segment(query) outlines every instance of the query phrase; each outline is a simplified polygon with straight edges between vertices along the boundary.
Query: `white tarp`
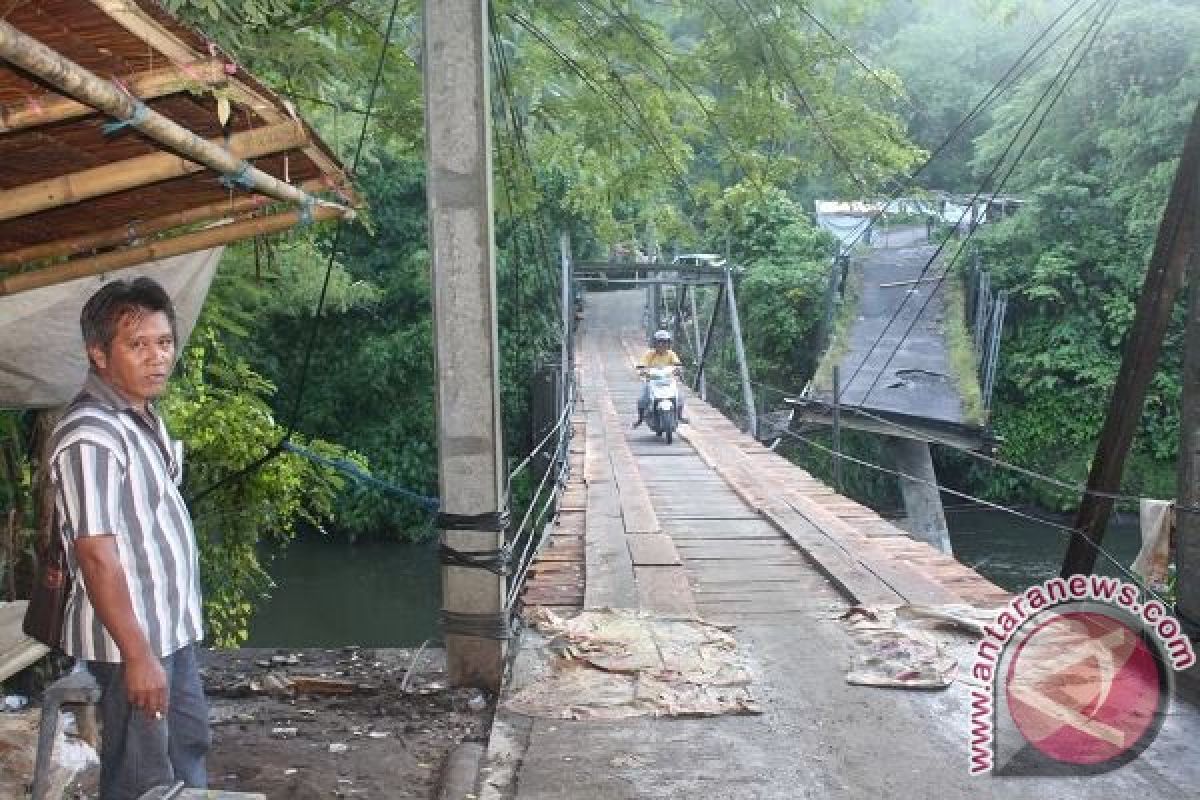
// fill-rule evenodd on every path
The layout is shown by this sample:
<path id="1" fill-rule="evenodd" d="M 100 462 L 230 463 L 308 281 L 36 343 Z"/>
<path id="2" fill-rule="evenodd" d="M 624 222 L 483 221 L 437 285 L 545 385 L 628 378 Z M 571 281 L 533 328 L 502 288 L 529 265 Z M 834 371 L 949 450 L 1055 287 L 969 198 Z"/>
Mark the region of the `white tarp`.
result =
<path id="1" fill-rule="evenodd" d="M 161 283 L 173 299 L 177 310 L 177 322 L 180 350 L 189 336 L 198 316 L 224 247 L 211 249 L 146 263 L 128 268 L 0 298 L 0 408 L 41 408 L 65 404 L 75 396 L 85 379 L 87 366 L 80 333 L 79 314 L 86 300 L 105 283 L 118 278 L 149 276 Z"/>
<path id="2" fill-rule="evenodd" d="M 871 216 L 867 214 L 857 214 L 845 212 L 828 212 L 821 210 L 821 203 L 818 203 L 818 209 L 816 215 L 816 220 L 818 227 L 829 232 L 839 239 L 843 245 L 849 245 L 862 239 L 871 222 Z"/>
<path id="3" fill-rule="evenodd" d="M 1171 532 L 1174 525 L 1174 504 L 1170 501 L 1142 498 L 1140 504 L 1141 547 L 1131 567 L 1134 572 L 1140 576 L 1154 589 L 1161 589 L 1167 585 L 1170 557 L 1170 544 Z"/>

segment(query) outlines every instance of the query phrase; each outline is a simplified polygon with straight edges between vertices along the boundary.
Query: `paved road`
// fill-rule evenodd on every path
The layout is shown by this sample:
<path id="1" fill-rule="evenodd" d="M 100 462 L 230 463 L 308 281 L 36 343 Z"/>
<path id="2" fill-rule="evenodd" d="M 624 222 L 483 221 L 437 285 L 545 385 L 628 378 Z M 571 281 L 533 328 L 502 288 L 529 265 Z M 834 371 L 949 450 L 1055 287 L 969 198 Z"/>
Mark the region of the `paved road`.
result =
<path id="1" fill-rule="evenodd" d="M 877 248 L 855 261 L 852 268 L 862 280 L 858 314 L 848 333 L 848 347 L 839 359 L 843 404 L 861 406 L 869 410 L 894 412 L 952 423 L 963 423 L 962 404 L 946 353 L 943 298 L 939 282 L 917 279 L 936 277 L 941 273 L 937 267 L 926 268 L 936 248 L 923 245 L 916 246 Z M 820 398 L 832 399 L 831 387 L 821 387 Z"/>

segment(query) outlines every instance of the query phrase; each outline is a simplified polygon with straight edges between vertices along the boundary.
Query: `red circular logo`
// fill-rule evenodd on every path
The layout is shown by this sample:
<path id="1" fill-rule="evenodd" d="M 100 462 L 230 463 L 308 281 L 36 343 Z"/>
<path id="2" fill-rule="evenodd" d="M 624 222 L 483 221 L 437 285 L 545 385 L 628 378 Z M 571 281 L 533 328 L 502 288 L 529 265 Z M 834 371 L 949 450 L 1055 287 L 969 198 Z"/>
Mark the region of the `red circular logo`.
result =
<path id="1" fill-rule="evenodd" d="M 1156 732 L 1167 694 L 1154 652 L 1135 630 L 1106 612 L 1073 611 L 1055 615 L 1032 630 L 1015 651 L 1008 668 L 1006 693 L 1010 715 L 1023 737 L 1040 752 L 1062 763 L 1092 766 L 1115 760 L 1146 744 Z"/>

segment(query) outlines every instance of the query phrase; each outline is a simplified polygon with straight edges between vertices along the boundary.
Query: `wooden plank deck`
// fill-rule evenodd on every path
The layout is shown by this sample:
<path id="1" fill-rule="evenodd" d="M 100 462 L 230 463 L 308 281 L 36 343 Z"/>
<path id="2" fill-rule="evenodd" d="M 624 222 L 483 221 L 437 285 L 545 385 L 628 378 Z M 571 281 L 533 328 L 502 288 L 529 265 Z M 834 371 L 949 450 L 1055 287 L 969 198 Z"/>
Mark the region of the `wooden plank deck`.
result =
<path id="1" fill-rule="evenodd" d="M 958 562 L 915 540 L 872 510 L 845 497 L 744 434 L 714 408 L 689 395 L 686 408 L 691 424 L 681 427 L 679 440 L 670 446 L 643 427 L 631 428 L 639 385 L 632 367 L 639 321 L 611 306 L 585 323 L 578 362 L 581 398 L 574 421 L 573 470 L 561 503 L 562 512 L 549 543 L 538 556 L 523 596 L 524 604 L 572 608 L 631 607 L 671 614 L 698 614 L 716 621 L 793 624 L 799 615 L 848 604 L 928 604 L 961 603 L 994 607 L 1009 595 Z"/>

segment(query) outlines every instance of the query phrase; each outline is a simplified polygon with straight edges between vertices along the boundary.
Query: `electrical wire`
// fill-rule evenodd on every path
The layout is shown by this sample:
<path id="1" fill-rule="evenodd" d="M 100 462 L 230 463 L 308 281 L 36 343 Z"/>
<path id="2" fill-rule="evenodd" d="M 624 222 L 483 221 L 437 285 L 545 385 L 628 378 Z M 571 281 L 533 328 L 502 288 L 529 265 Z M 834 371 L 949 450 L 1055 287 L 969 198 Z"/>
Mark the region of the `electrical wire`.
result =
<path id="1" fill-rule="evenodd" d="M 749 4 L 751 0 L 734 0 L 744 10 L 762 46 L 771 49 L 778 67 L 796 95 L 803 111 L 809 117 L 837 163 L 865 196 L 869 191 L 866 183 L 851 167 L 839 148 L 814 112 L 805 94 L 801 89 L 774 41 L 763 32 L 759 24 L 755 10 Z M 762 53 L 764 68 L 769 69 L 764 48 Z"/>
<path id="2" fill-rule="evenodd" d="M 1099 7 L 1106 0 L 1093 0 L 1078 18 L 1053 37 L 1045 46 L 1041 46 L 1044 39 L 1073 11 L 1086 0 L 1073 0 L 1046 28 L 1042 30 L 1018 57 L 1004 74 L 960 121 L 915 171 L 889 194 L 879 210 L 872 215 L 866 226 L 844 245 L 845 250 L 851 248 L 874 227 L 890 204 L 916 185 L 916 180 L 933 162 L 939 155 L 955 141 L 960 133 L 997 99 L 1006 90 L 1017 83 L 1037 64 L 1091 11 Z M 1040 47 L 1040 52 L 1030 55 Z"/>
<path id="3" fill-rule="evenodd" d="M 894 86 L 884 80 L 877 72 L 864 62 L 860 56 L 843 40 L 833 33 L 820 19 L 816 17 L 806 5 L 801 3 L 796 6 L 800 12 L 813 22 L 825 35 L 847 52 L 868 75 L 873 78 L 882 86 L 897 97 L 905 101 L 911 108 L 916 109 L 914 102 L 905 92 L 898 91 Z"/>
<path id="4" fill-rule="evenodd" d="M 622 119 L 626 125 L 636 135 L 644 135 L 664 159 L 664 163 L 675 176 L 679 186 L 694 205 L 699 206 L 687 180 L 659 138 L 648 125 L 640 125 L 611 93 L 607 92 L 588 76 L 581 65 L 565 53 L 547 35 L 531 22 L 515 12 L 509 12 L 507 16 L 527 31 L 540 43 L 566 65 L 580 80 L 586 86 L 603 99 Z M 624 89 L 624 84 L 618 81 Z"/>
<path id="5" fill-rule="evenodd" d="M 982 181 L 979 189 L 975 192 L 958 221 L 960 226 L 968 214 L 974 214 L 975 205 L 983 195 L 1006 162 L 1010 153 L 1015 148 L 1026 128 L 1041 109 L 1050 93 L 1058 83 L 1077 52 L 1087 39 L 1090 30 L 1102 16 L 1103 9 L 1093 20 L 1065 59 L 1054 77 L 1047 85 L 1031 111 L 1027 114 L 986 177 Z M 891 328 L 897 321 L 913 295 L 906 293 L 849 378 L 840 388 L 844 392 L 851 386 Z M 949 243 L 948 237 L 939 244 L 922 269 L 915 285 L 919 285 Z M 944 281 L 955 261 L 975 231 L 975 226 L 971 226 L 968 235 L 960 244 L 951 262 L 943 273 L 938 284 L 939 288 Z M 1005 180 L 1010 175 L 1031 142 L 1031 137 L 1013 161 Z M 884 368 L 889 364 L 907 337 L 907 332 L 897 343 Z M 1039 130 L 1054 102 L 1052 100 L 1038 124 L 1034 134 Z M 863 399 L 874 389 L 883 374 L 882 369 Z M 912 330 L 921 317 L 919 312 L 909 327 L 908 332 Z M 936 287 L 927 297 L 926 304 L 937 292 Z M 1101 0 L 1109 6 L 1115 0 Z M 1005 182 L 1002 180 L 993 199 Z"/>
<path id="6" fill-rule="evenodd" d="M 1036 103 L 1034 109 L 1021 123 L 1008 146 L 998 159 L 996 166 L 984 181 L 984 187 L 990 182 L 1028 125 L 1044 104 L 1040 117 L 991 195 L 989 202 L 993 201 L 1002 190 L 1047 120 L 1050 113 L 1092 49 L 1100 33 L 1116 6 L 1118 0 L 1111 0 L 1092 22 Z M 924 313 L 950 274 L 977 227 L 972 226 L 926 298 L 857 406 L 862 407 L 883 376 L 905 341 L 923 317 Z M 888 327 L 897 319 L 902 308 L 913 295 L 907 292 L 896 312 L 847 383 L 847 389 L 862 369 L 874 348 L 882 339 Z M 918 285 L 941 251 L 940 245 L 918 277 Z M 974 205 L 983 191 L 982 187 L 973 197 L 964 214 L 973 213 Z M 1057 84 L 1057 90 L 1051 100 L 1045 101 Z"/>
<path id="7" fill-rule="evenodd" d="M 615 18 L 625 26 L 643 45 L 649 51 L 657 57 L 669 77 L 681 86 L 692 99 L 719 138 L 724 142 L 727 151 L 743 174 L 748 177 L 754 177 L 742 159 L 740 150 L 689 82 L 683 79 L 670 63 L 665 54 L 632 20 L 619 6 L 614 0 L 610 0 L 609 19 Z M 761 201 L 766 202 L 761 181 L 755 178 L 750 183 Z M 597 11 L 606 11 L 589 0 L 587 4 Z M 666 94 L 665 88 L 659 86 L 660 91 Z"/>
<path id="8" fill-rule="evenodd" d="M 931 481 L 917 477 L 852 456 L 843 452 L 838 452 L 816 441 L 790 431 L 784 431 L 783 436 L 800 441 L 829 455 L 874 470 L 933 488 L 941 492 L 999 511 L 1046 526 L 1067 535 L 1081 534 L 1077 529 L 1012 508 L 943 486 Z M 1171 604 L 1144 583 L 1141 578 L 1123 565 L 1117 558 L 1098 543 L 1084 537 L 1090 547 L 1097 553 L 1102 556 L 1143 591 L 1168 606 Z"/>
<path id="9" fill-rule="evenodd" d="M 262 456 L 236 471 L 219 479 L 189 498 L 190 504 L 198 503 L 218 488 L 234 481 L 239 480 L 259 469 L 281 454 L 295 432 L 300 420 L 300 409 L 307 383 L 313 353 L 320 331 L 322 315 L 345 222 L 340 216 L 336 223 L 321 289 L 313 315 L 308 338 L 305 345 L 295 396 L 286 429 L 281 439 Z M 357 174 L 383 70 L 392 43 L 391 36 L 400 0 L 393 0 L 379 57 L 368 95 L 368 100 L 349 173 L 353 179 Z"/>

